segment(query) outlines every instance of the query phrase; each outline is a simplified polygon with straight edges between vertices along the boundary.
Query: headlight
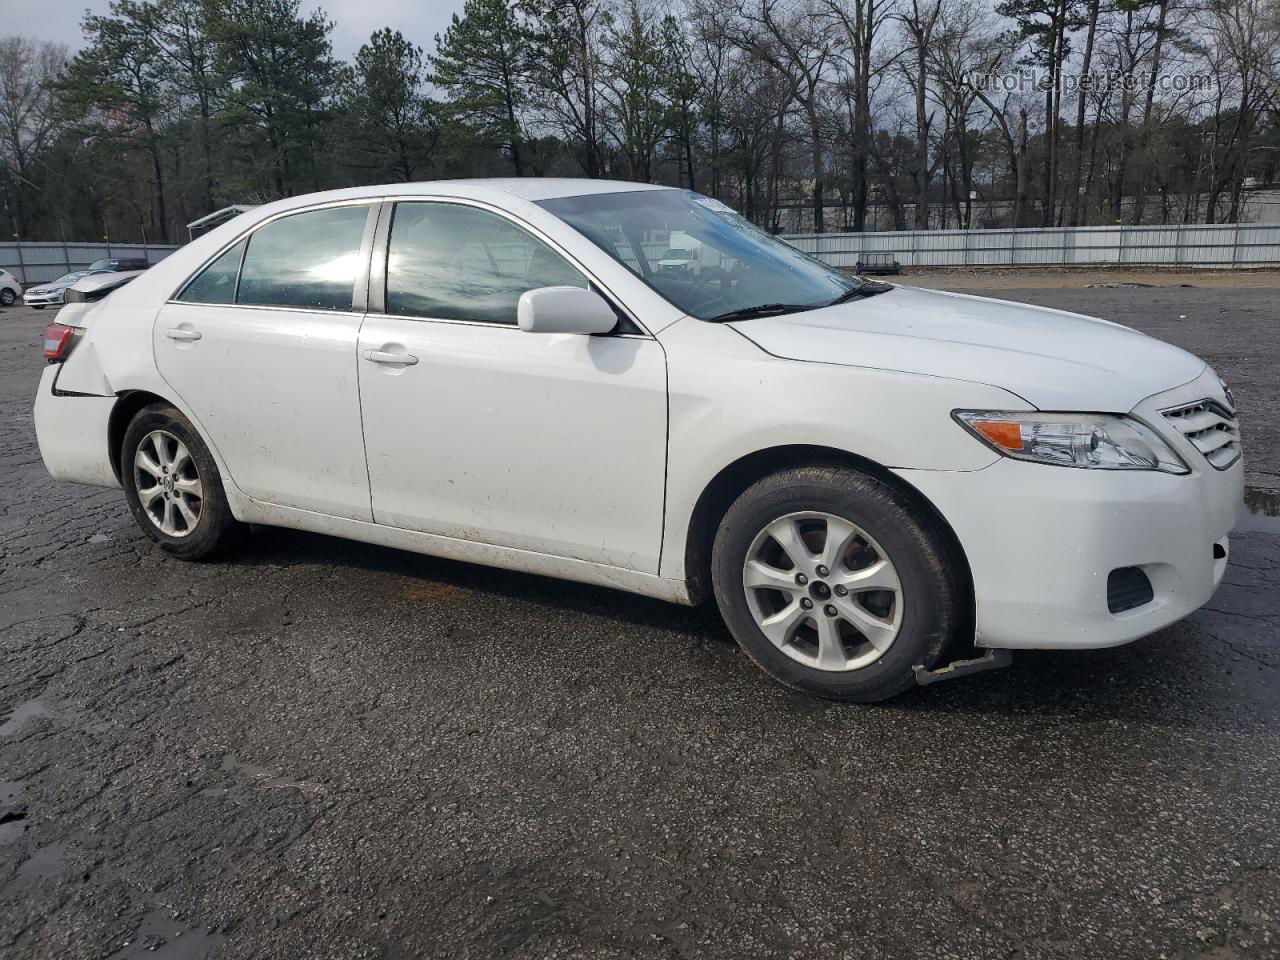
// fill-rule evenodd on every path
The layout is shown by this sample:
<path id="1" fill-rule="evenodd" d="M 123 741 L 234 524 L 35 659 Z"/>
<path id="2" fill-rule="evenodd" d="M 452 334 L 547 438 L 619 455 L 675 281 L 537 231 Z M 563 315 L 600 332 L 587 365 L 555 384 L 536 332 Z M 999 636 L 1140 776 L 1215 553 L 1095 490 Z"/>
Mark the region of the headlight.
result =
<path id="1" fill-rule="evenodd" d="M 1125 416 L 1078 413 L 1036 413 L 958 410 L 953 413 L 957 421 L 983 442 L 1005 456 L 1020 460 L 1071 467 L 1119 470 L 1151 470 L 1174 474 L 1189 474 L 1189 468 L 1161 437 L 1140 421 Z"/>
<path id="2" fill-rule="evenodd" d="M 1235 405 L 1234 396 L 1226 380 L 1220 376 L 1218 377 L 1219 382 L 1222 388 L 1229 407 L 1234 411 L 1235 409 Z"/>

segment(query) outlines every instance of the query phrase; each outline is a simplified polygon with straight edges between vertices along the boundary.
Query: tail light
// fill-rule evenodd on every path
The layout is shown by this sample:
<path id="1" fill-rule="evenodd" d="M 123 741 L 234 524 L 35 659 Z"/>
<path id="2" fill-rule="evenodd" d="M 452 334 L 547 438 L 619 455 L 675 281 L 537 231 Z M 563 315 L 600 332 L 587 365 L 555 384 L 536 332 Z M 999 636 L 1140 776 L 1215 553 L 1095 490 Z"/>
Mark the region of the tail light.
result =
<path id="1" fill-rule="evenodd" d="M 70 351 L 77 328 L 54 322 L 48 325 L 45 330 L 43 342 L 43 356 L 49 363 L 60 362 L 66 359 Z"/>

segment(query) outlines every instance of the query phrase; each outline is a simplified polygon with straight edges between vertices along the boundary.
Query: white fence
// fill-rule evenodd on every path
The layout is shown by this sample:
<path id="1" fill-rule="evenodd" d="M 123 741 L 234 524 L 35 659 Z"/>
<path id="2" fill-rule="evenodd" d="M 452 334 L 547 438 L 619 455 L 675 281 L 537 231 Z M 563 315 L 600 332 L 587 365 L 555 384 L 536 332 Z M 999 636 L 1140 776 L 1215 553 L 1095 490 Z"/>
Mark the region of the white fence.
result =
<path id="1" fill-rule="evenodd" d="M 70 272 L 84 268 L 96 260 L 117 257 L 137 258 L 144 257 L 153 263 L 162 259 L 178 247 L 170 245 L 88 243 L 0 242 L 0 267 L 12 273 L 24 285 L 44 283 Z"/>
<path id="2" fill-rule="evenodd" d="M 1198 225 L 910 231 L 789 235 L 783 239 L 835 266 L 854 268 L 862 253 L 889 253 L 905 267 L 1151 265 L 1193 268 L 1242 268 L 1280 265 L 1280 224 L 1231 224 L 1223 225 Z M 100 259 L 112 257 L 144 257 L 156 263 L 178 247 L 169 245 L 93 243 L 0 243 L 0 265 L 27 285 L 49 281 Z"/>
<path id="3" fill-rule="evenodd" d="M 905 267 L 1125 265 L 1154 265 L 1193 268 L 1243 268 L 1280 265 L 1280 224 L 1231 224 L 1221 225 L 1132 226 L 915 231 L 790 235 L 783 239 L 834 266 L 854 268 L 862 253 L 889 253 Z"/>

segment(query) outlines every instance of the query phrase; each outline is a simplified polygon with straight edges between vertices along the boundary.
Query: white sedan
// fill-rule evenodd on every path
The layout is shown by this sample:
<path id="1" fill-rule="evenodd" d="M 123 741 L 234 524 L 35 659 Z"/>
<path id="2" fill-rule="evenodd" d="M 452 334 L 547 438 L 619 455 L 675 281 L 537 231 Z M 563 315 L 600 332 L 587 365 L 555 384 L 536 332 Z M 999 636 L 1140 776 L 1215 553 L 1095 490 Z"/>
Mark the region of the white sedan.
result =
<path id="1" fill-rule="evenodd" d="M 25 305 L 37 309 L 43 309 L 48 306 L 62 306 L 66 289 L 90 274 L 89 270 L 81 270 L 62 275 L 54 280 L 28 288 L 23 294 L 23 301 Z"/>
<path id="2" fill-rule="evenodd" d="M 1241 448 L 1231 393 L 1202 359 L 1117 324 L 1054 310 L 860 280 L 837 271 L 758 230 L 719 202 L 682 190 L 616 182 L 524 179 L 407 184 L 296 197 L 254 209 L 188 245 L 107 298 L 78 293 L 48 329 L 35 418 L 42 458 L 54 477 L 122 488 L 140 527 L 172 555 L 195 560 L 229 547 L 248 523 L 283 526 L 627 590 L 689 605 L 713 597 L 741 647 L 776 680 L 823 696 L 856 701 L 883 699 L 915 684 L 1004 662 L 1011 648 L 1080 648 L 1124 644 L 1184 617 L 1208 601 L 1222 577 L 1242 493 Z M 693 270 L 659 269 L 674 234 L 699 259 Z"/>
<path id="3" fill-rule="evenodd" d="M 22 286 L 14 275 L 0 268 L 0 306 L 7 307 L 13 305 L 22 293 Z"/>

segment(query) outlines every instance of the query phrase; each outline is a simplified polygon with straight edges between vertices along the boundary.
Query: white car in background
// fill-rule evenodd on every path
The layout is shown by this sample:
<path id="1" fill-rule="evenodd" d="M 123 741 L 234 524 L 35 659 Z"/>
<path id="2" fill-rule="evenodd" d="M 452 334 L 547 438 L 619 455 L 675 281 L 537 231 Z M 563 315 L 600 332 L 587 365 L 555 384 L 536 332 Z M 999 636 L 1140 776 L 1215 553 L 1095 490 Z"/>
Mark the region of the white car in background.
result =
<path id="1" fill-rule="evenodd" d="M 63 304 L 65 291 L 74 284 L 85 277 L 96 274 L 128 274 L 132 277 L 149 268 L 150 264 L 146 258 L 107 258 L 93 262 L 83 270 L 71 272 L 49 283 L 38 285 L 27 290 L 23 296 L 25 305 L 40 309 L 49 306 L 57 306 Z"/>
<path id="2" fill-rule="evenodd" d="M 528 178 L 375 186 L 293 198 L 257 208 L 197 239 L 105 299 L 77 291 L 49 330 L 34 417 L 42 458 L 54 477 L 122 488 L 140 528 L 172 555 L 195 560 L 229 548 L 247 524 L 276 525 L 602 585 L 691 605 L 713 596 L 740 646 L 776 680 L 823 696 L 854 701 L 885 699 L 917 683 L 1002 663 L 1012 648 L 1083 648 L 1122 644 L 1169 625 L 1206 603 L 1221 580 L 1244 486 L 1240 439 L 1231 393 L 1203 360 L 1131 329 L 1062 311 L 879 283 L 848 276 L 763 233 L 720 203 L 687 191 L 627 183 Z M 672 249 L 672 235 L 714 269 L 662 270 L 652 252 Z"/>
<path id="3" fill-rule="evenodd" d="M 37 309 L 43 309 L 49 306 L 60 306 L 64 301 L 64 291 L 77 281 L 89 275 L 89 271 L 82 270 L 69 273 L 47 283 L 36 285 L 26 290 L 23 294 L 23 301 L 25 305 Z"/>
<path id="4" fill-rule="evenodd" d="M 13 305 L 22 294 L 22 286 L 14 275 L 0 268 L 0 306 L 7 307 Z"/>

